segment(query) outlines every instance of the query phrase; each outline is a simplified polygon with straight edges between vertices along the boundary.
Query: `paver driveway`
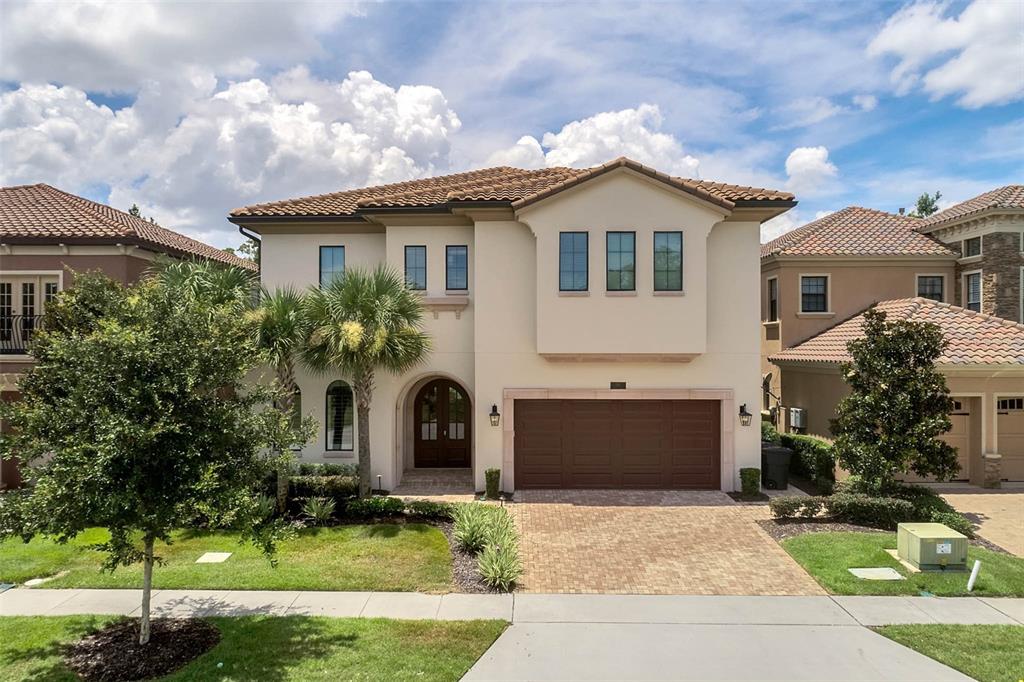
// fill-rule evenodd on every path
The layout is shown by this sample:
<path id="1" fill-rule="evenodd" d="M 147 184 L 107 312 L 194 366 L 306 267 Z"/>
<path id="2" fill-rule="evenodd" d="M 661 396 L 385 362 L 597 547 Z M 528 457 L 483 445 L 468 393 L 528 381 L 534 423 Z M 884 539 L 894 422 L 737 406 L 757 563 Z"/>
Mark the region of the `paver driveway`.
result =
<path id="1" fill-rule="evenodd" d="M 970 520 L 978 525 L 978 534 L 1016 555 L 1024 557 L 1024 490 L 1016 489 L 997 491 L 975 489 L 963 492 L 944 492 L 943 497 L 958 511 L 966 515 Z"/>
<path id="2" fill-rule="evenodd" d="M 815 581 L 755 523 L 770 516 L 766 505 L 739 505 L 719 491 L 587 491 L 518 491 L 513 513 L 520 530 L 524 570 L 519 589 L 530 592 L 670 594 L 801 595 L 825 594 Z"/>

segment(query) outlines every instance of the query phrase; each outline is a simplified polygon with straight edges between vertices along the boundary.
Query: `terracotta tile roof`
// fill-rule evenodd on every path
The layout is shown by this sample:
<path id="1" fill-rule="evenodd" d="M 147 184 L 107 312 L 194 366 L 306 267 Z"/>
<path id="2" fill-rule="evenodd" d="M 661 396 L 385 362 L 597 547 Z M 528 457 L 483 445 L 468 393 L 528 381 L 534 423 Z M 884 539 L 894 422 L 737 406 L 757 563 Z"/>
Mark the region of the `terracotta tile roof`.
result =
<path id="1" fill-rule="evenodd" d="M 911 298 L 885 301 L 876 304 L 875 308 L 886 312 L 888 321 L 905 320 L 933 323 L 939 325 L 949 345 L 937 362 L 943 365 L 987 364 L 998 365 L 1014 364 L 1024 366 L 1024 325 L 1000 318 L 967 310 L 963 308 L 922 298 Z M 797 345 L 770 356 L 771 361 L 802 361 L 836 363 L 851 360 L 845 345 L 850 341 L 863 335 L 863 312 Z"/>
<path id="2" fill-rule="evenodd" d="M 1024 210 L 1024 185 L 1008 185 L 990 191 L 955 205 L 922 220 L 919 230 L 930 230 L 936 227 L 970 217 L 992 209 L 1013 209 Z"/>
<path id="3" fill-rule="evenodd" d="M 180 256 L 191 256 L 205 258 L 254 270 L 257 266 L 251 262 L 119 210 L 57 189 L 44 183 L 0 188 L 0 241 L 18 240 L 35 241 L 47 240 L 77 242 L 134 244 L 150 250 Z"/>
<path id="4" fill-rule="evenodd" d="M 626 167 L 659 180 L 714 204 L 731 209 L 739 202 L 778 202 L 785 207 L 795 200 L 792 194 L 773 190 L 673 177 L 628 159 L 620 158 L 603 165 L 585 169 L 555 167 L 534 170 L 498 167 L 405 182 L 248 206 L 231 211 L 231 216 L 356 216 L 358 209 L 442 206 L 449 202 L 507 202 L 514 208 L 520 208 L 616 168 Z"/>
<path id="5" fill-rule="evenodd" d="M 920 223 L 919 219 L 861 207 L 851 206 L 821 218 L 791 231 L 761 246 L 761 258 L 780 255 L 813 256 L 956 256 L 954 252 L 937 240 L 914 230 Z"/>

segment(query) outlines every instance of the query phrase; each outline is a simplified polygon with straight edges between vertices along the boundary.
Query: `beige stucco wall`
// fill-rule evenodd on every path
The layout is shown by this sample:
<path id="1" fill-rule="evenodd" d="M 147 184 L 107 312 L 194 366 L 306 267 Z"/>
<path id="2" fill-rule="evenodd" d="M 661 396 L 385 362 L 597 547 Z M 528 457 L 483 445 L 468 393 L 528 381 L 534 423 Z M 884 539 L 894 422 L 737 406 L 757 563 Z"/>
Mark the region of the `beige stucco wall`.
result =
<path id="1" fill-rule="evenodd" d="M 1010 464 L 1004 471 L 1024 471 L 1017 462 L 1024 460 L 1016 423 L 1006 420 L 1002 428 L 1007 434 L 1001 443 L 996 404 L 997 398 L 1024 395 L 1024 370 L 1009 371 L 990 370 L 987 375 L 974 371 L 952 369 L 943 370 L 951 396 L 964 402 L 970 409 L 971 454 L 970 475 L 972 482 L 980 483 L 982 470 L 980 455 L 991 453 L 1004 454 Z M 831 437 L 829 423 L 840 400 L 848 394 L 848 388 L 835 367 L 804 367 L 786 363 L 783 368 L 782 387 L 787 406 L 800 407 L 807 409 L 807 433 Z"/>
<path id="2" fill-rule="evenodd" d="M 445 376 L 459 381 L 472 397 L 474 470 L 477 488 L 483 488 L 485 468 L 506 468 L 506 481 L 512 478 L 511 464 L 503 459 L 507 426 L 491 427 L 488 415 L 493 404 L 502 409 L 504 389 L 535 388 L 607 389 L 611 381 L 626 381 L 629 388 L 706 388 L 730 391 L 736 407 L 744 403 L 755 413 L 759 402 L 758 302 L 756 295 L 759 222 L 718 222 L 721 216 L 696 200 L 623 170 L 564 193 L 526 211 L 522 220 L 479 218 L 472 226 L 454 217 L 451 224 L 389 224 L 385 233 L 360 234 L 323 232 L 311 234 L 264 234 L 262 270 L 263 284 L 307 286 L 317 282 L 318 245 L 345 244 L 347 265 L 374 264 L 383 259 L 401 271 L 406 243 L 428 245 L 428 298 L 444 297 L 444 245 L 469 245 L 469 303 L 457 319 L 455 312 L 426 313 L 425 327 L 434 339 L 434 349 L 425 364 L 401 377 L 378 375 L 371 413 L 372 470 L 386 488 L 395 486 L 408 462 L 404 413 L 410 392 L 427 376 Z M 636 297 L 604 297 L 605 233 L 608 228 L 637 231 L 638 283 Z M 558 296 L 558 230 L 589 229 L 591 296 L 576 299 Z M 684 231 L 684 296 L 653 296 L 653 231 Z M 303 412 L 321 423 L 315 438 L 302 452 L 303 461 L 355 461 L 354 453 L 332 453 L 325 450 L 324 418 L 326 386 L 339 376 L 315 376 L 299 369 Z M 723 488 L 737 487 L 737 468 L 760 465 L 758 426 L 740 427 L 737 408 L 731 412 L 735 466 L 723 472 Z M 628 361 L 566 362 L 549 360 L 538 354 L 538 339 L 559 353 L 697 354 L 691 362 Z"/>

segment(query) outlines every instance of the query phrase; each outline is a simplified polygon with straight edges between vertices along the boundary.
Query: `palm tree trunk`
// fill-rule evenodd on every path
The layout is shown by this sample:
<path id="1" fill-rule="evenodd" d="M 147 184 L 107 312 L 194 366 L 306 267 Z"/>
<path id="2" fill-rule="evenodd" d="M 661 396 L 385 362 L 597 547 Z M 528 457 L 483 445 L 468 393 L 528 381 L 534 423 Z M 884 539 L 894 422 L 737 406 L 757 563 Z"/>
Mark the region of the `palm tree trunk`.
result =
<path id="1" fill-rule="evenodd" d="M 150 611 L 151 599 L 152 577 L 154 558 L 154 540 L 152 536 L 147 536 L 144 541 L 144 560 L 143 590 L 140 623 L 139 645 L 144 645 L 148 643 L 150 639 Z"/>
<path id="2" fill-rule="evenodd" d="M 363 372 L 354 377 L 354 390 L 357 407 L 358 453 L 358 469 L 360 484 L 360 497 L 367 496 L 371 490 L 370 413 L 370 405 L 372 400 L 374 376 L 372 370 Z"/>
<path id="3" fill-rule="evenodd" d="M 283 414 L 290 415 L 294 408 L 294 397 L 297 389 L 294 371 L 294 363 L 290 357 L 281 361 L 276 368 L 278 381 L 283 393 L 278 399 L 278 408 Z M 276 473 L 277 484 L 276 495 L 277 509 L 280 514 L 285 514 L 289 490 L 289 468 L 282 457 L 278 460 L 282 462 L 278 467 Z"/>

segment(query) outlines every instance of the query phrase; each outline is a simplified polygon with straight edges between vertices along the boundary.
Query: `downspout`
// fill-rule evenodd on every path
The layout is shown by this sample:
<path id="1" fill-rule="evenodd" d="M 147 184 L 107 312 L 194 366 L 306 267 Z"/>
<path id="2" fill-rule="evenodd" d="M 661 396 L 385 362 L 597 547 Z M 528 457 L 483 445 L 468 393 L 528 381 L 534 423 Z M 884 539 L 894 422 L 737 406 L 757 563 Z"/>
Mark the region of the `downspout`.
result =
<path id="1" fill-rule="evenodd" d="M 243 225 L 238 225 L 238 230 L 241 235 L 257 243 L 258 247 L 257 254 L 258 252 L 259 257 L 256 263 L 259 271 L 261 271 L 262 249 L 262 240 L 258 234 L 249 230 Z"/>

